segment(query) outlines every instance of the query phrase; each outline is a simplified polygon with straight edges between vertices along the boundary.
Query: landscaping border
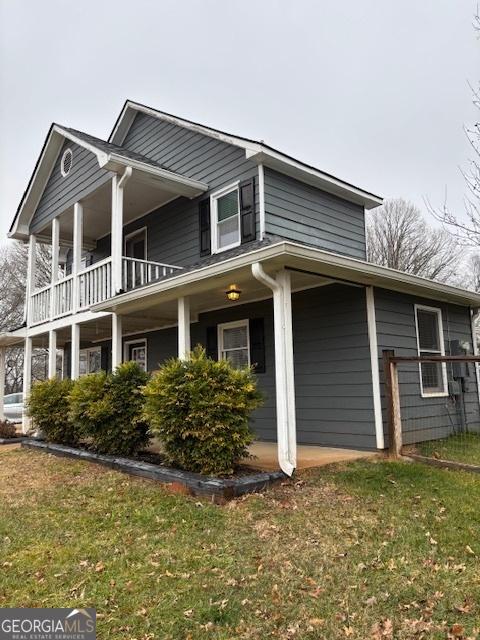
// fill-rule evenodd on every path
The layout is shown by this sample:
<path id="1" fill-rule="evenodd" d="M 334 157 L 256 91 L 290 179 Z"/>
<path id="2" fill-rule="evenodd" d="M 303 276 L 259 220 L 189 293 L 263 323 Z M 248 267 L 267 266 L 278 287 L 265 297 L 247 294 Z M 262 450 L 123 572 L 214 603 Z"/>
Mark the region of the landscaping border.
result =
<path id="1" fill-rule="evenodd" d="M 427 456 L 423 456 L 418 454 L 409 453 L 402 456 L 404 458 L 423 463 L 434 467 L 468 471 L 476 473 L 480 473 L 480 466 L 466 463 L 451 461 L 438 458 L 432 458 Z"/>
<path id="2" fill-rule="evenodd" d="M 20 443 L 28 439 L 27 436 L 15 436 L 17 437 L 9 438 L 0 438 L 0 446 L 3 445 L 15 444 Z"/>
<path id="3" fill-rule="evenodd" d="M 26 439 L 21 443 L 22 447 L 38 450 L 60 456 L 83 460 L 99 464 L 128 474 L 142 477 L 168 484 L 174 485 L 176 489 L 180 488 L 193 495 L 208 496 L 214 498 L 228 500 L 249 493 L 259 492 L 265 489 L 270 485 L 286 478 L 282 471 L 250 473 L 233 478 L 221 478 L 194 473 L 165 466 L 115 456 L 98 454 L 81 449 L 33 439 Z"/>

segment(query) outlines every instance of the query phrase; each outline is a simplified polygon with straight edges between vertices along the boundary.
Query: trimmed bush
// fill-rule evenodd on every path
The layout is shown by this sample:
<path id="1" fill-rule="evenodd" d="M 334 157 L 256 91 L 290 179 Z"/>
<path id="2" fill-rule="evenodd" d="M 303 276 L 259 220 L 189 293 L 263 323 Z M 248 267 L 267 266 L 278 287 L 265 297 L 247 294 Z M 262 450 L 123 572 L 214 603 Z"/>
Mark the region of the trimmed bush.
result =
<path id="1" fill-rule="evenodd" d="M 132 455 L 148 445 L 149 440 L 148 427 L 143 417 L 144 398 L 142 389 L 148 380 L 148 375 L 135 362 L 128 362 L 121 365 L 111 374 L 100 372 L 81 377 L 76 382 L 70 395 L 70 416 L 82 436 L 90 439 L 95 449 L 101 453 L 115 455 Z"/>
<path id="2" fill-rule="evenodd" d="M 161 440 L 166 455 L 171 463 L 190 471 L 218 475 L 231 474 L 240 460 L 248 455 L 248 446 L 254 438 L 249 425 L 249 414 L 262 403 L 262 397 L 257 388 L 255 378 L 250 368 L 236 369 L 226 360 L 215 361 L 207 357 L 204 350 L 198 345 L 187 360 L 171 359 L 151 378 L 144 391 L 146 397 L 145 412 L 152 434 Z"/>
<path id="3" fill-rule="evenodd" d="M 39 429 L 45 440 L 61 444 L 72 445 L 77 443 L 79 434 L 69 417 L 69 395 L 74 383 L 69 379 L 63 379 L 54 378 L 37 382 L 32 386 L 27 403 L 27 410 L 29 415 L 33 420 L 35 427 Z"/>
<path id="4" fill-rule="evenodd" d="M 0 438 L 8 439 L 16 437 L 16 429 L 15 424 L 7 419 L 2 419 L 4 420 L 0 420 Z"/>

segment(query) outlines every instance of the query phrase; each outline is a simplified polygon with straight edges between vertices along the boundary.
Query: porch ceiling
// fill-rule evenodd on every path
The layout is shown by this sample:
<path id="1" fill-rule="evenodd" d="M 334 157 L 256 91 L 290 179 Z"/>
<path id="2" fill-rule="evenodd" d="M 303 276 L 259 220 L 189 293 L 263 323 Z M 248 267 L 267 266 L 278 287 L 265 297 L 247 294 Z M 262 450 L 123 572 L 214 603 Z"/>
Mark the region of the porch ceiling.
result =
<path id="1" fill-rule="evenodd" d="M 145 181 L 139 172 L 133 172 L 132 177 L 127 183 L 124 190 L 124 224 L 127 224 L 147 213 L 159 208 L 182 195 L 177 188 L 174 192 L 171 187 L 167 188 L 159 182 Z M 82 199 L 83 209 L 83 226 L 84 232 L 83 244 L 85 249 L 92 249 L 98 240 L 111 233 L 112 191 L 111 183 L 107 182 L 86 197 Z M 65 210 L 60 216 L 60 244 L 70 246 L 73 242 L 73 206 Z M 42 241 L 48 242 L 51 237 L 51 221 L 40 233 Z"/>

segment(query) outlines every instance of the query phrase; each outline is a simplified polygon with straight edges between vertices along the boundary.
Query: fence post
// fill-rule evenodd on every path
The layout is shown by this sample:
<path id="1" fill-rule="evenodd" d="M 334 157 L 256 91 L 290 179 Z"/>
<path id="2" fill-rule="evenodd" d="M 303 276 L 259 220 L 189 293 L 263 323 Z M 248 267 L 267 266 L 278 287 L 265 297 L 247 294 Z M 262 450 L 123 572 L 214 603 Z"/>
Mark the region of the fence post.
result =
<path id="1" fill-rule="evenodd" d="M 389 436 L 389 450 L 392 455 L 396 457 L 401 454 L 402 444 L 402 435 L 399 390 L 397 364 L 391 361 L 395 354 L 393 350 L 382 350 L 385 380 L 385 390 L 387 409 L 387 416 Z"/>

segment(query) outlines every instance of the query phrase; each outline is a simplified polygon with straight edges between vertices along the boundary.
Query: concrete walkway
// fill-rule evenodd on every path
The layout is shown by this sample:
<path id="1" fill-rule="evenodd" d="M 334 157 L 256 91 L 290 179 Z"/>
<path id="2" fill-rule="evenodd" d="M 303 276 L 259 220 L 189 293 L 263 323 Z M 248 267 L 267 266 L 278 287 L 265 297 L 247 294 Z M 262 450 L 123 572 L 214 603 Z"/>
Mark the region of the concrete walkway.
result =
<path id="1" fill-rule="evenodd" d="M 356 450 L 310 445 L 298 445 L 297 450 L 297 468 L 302 469 L 321 466 L 329 464 L 376 456 L 377 452 Z M 249 449 L 251 454 L 257 457 L 255 459 L 246 461 L 248 465 L 263 470 L 278 470 L 277 447 L 276 443 L 258 442 L 254 442 Z"/>

